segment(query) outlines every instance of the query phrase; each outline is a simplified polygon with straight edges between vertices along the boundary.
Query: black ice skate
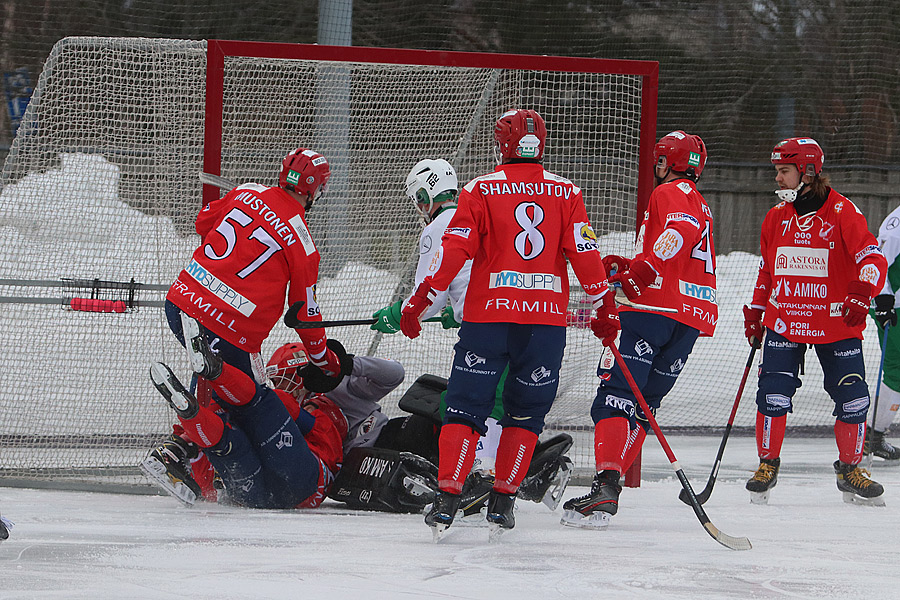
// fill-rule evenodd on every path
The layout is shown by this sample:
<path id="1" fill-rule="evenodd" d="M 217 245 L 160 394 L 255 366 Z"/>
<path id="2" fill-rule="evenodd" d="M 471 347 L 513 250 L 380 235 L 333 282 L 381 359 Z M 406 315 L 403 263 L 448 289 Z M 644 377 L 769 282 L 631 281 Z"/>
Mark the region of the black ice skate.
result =
<path id="1" fill-rule="evenodd" d="M 209 346 L 203 329 L 195 319 L 182 312 L 181 317 L 187 355 L 193 370 L 197 375 L 208 380 L 214 380 L 221 374 L 223 361 L 220 357 L 213 353 Z"/>
<path id="2" fill-rule="evenodd" d="M 456 517 L 464 523 L 483 525 L 487 509 L 488 498 L 494 485 L 494 477 L 474 470 L 466 479 L 461 494 L 461 500 Z"/>
<path id="3" fill-rule="evenodd" d="M 875 506 L 885 506 L 883 495 L 884 489 L 882 485 L 867 478 L 868 472 L 857 465 L 852 465 L 835 460 L 834 468 L 837 479 L 837 487 L 843 494 L 843 502 Z"/>
<path id="4" fill-rule="evenodd" d="M 777 483 L 777 476 L 780 465 L 780 457 L 773 459 L 761 459 L 759 467 L 752 477 L 746 483 L 746 489 L 751 492 L 751 503 L 756 504 L 767 504 L 771 490 Z"/>
<path id="5" fill-rule="evenodd" d="M 0 516 L 0 542 L 9 538 L 9 530 L 12 528 L 13 524 L 2 516 Z"/>
<path id="6" fill-rule="evenodd" d="M 486 518 L 490 528 L 489 539 L 491 542 L 496 541 L 503 532 L 514 528 L 515 524 L 514 510 L 516 497 L 516 493 L 510 494 L 505 494 L 492 489 L 489 495 Z"/>
<path id="7" fill-rule="evenodd" d="M 616 514 L 618 506 L 618 499 L 622 489 L 619 483 L 620 473 L 613 470 L 605 470 L 596 474 L 593 480 L 591 490 L 588 494 L 566 501 L 563 506 L 564 511 L 560 522 L 567 526 L 594 529 L 605 529 L 609 524 L 610 517 Z"/>
<path id="8" fill-rule="evenodd" d="M 866 437 L 864 447 L 864 455 L 875 454 L 873 455 L 879 457 L 887 461 L 900 461 L 900 448 L 894 446 L 885 439 L 885 432 L 879 432 L 867 426 L 866 431 Z"/>
<path id="9" fill-rule="evenodd" d="M 190 508 L 201 495 L 201 489 L 192 476 L 189 465 L 189 459 L 197 457 L 198 453 L 196 446 L 178 436 L 173 434 L 150 451 L 146 459 L 140 463 L 139 468 L 155 485 Z"/>
<path id="10" fill-rule="evenodd" d="M 150 368 L 151 380 L 156 388 L 180 417 L 186 419 L 195 417 L 199 410 L 199 404 L 193 394 L 184 387 L 168 366 L 160 362 L 153 362 Z"/>
<path id="11" fill-rule="evenodd" d="M 432 506 L 425 517 L 425 523 L 431 527 L 433 531 L 434 541 L 437 542 L 443 537 L 445 531 L 453 522 L 461 502 L 461 495 L 443 491 L 438 491 L 435 496 Z"/>
<path id="12" fill-rule="evenodd" d="M 518 493 L 518 498 L 535 502 L 542 502 L 552 510 L 556 509 L 567 486 L 572 473 L 572 461 L 564 453 L 573 445 L 573 438 L 567 434 L 560 434 L 548 440 L 537 445 L 527 474 L 519 488 Z"/>

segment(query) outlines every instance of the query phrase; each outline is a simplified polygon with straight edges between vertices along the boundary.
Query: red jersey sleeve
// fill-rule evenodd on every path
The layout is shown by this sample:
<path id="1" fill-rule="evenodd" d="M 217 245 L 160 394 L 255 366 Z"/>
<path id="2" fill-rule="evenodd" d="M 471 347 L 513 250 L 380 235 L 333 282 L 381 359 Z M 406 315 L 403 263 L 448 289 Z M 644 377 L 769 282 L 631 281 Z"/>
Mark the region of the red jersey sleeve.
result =
<path id="1" fill-rule="evenodd" d="M 756 283 L 752 294 L 751 307 L 757 309 L 764 310 L 769 297 L 772 285 L 772 279 L 771 266 L 766 261 L 767 251 L 769 244 L 769 216 L 774 213 L 769 212 L 766 217 L 761 230 L 760 243 L 761 256 Z"/>
<path id="2" fill-rule="evenodd" d="M 608 289 L 607 273 L 602 263 L 602 259 L 596 237 L 587 215 L 581 190 L 572 196 L 570 219 L 566 227 L 570 234 L 563 236 L 562 251 L 571 264 L 574 272 L 586 294 L 590 297 L 595 298 L 604 295 Z"/>
<path id="3" fill-rule="evenodd" d="M 848 250 L 852 253 L 858 269 L 858 280 L 870 283 L 873 287 L 872 295 L 883 289 L 888 267 L 887 262 L 878 244 L 877 240 L 869 230 L 864 216 L 853 203 L 849 202 L 854 211 L 842 231 Z"/>

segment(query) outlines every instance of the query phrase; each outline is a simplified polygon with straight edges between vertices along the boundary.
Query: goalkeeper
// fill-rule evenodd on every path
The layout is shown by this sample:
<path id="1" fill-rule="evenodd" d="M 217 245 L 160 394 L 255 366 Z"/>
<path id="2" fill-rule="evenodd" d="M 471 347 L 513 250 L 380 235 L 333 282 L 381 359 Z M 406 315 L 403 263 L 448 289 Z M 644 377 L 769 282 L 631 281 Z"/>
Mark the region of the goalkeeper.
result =
<path id="1" fill-rule="evenodd" d="M 441 265 L 443 255 L 441 239 L 457 209 L 457 199 L 459 192 L 458 179 L 455 169 L 448 161 L 441 159 L 423 159 L 413 167 L 406 179 L 406 194 L 413 203 L 425 226 L 420 237 L 418 248 L 419 254 L 413 289 L 417 288 L 426 277 L 435 273 Z M 439 315 L 444 329 L 458 328 L 462 322 L 466 290 L 469 283 L 472 260 L 467 260 L 447 289 L 438 293 L 433 304 L 423 313 L 423 320 Z M 498 421 L 503 414 L 501 397 L 508 370 L 504 372 L 497 389 L 494 410 L 486 422 L 487 432 L 479 439 L 473 471 L 479 471 L 492 476 L 497 447 L 501 431 Z M 400 329 L 400 319 L 402 307 L 408 298 L 403 298 L 377 311 L 372 316 L 379 320 L 370 328 L 386 334 L 396 334 Z M 441 406 L 441 416 L 446 406 L 442 399 Z"/>

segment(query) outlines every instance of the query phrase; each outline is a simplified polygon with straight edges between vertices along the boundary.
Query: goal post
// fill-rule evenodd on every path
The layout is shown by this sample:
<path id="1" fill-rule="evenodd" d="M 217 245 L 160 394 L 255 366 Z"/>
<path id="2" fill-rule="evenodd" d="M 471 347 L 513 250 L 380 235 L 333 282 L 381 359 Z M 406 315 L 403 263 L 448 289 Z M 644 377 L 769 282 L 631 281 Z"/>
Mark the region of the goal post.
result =
<path id="1" fill-rule="evenodd" d="M 333 174 L 326 194 L 309 215 L 310 228 L 324 259 L 317 294 L 325 319 L 358 319 L 410 293 L 421 224 L 402 187 L 407 173 L 420 158 L 446 158 L 456 167 L 461 183 L 493 169 L 492 128 L 498 115 L 512 107 L 535 108 L 549 127 L 544 166 L 580 186 L 604 253 L 630 254 L 636 224 L 652 188 L 651 155 L 656 136 L 657 62 L 221 41 L 83 37 L 60 40 L 48 58 L 2 172 L 0 284 L 3 367 L 0 379 L 0 484 L 14 480 L 41 481 L 48 485 L 146 485 L 136 467 L 152 441 L 167 433 L 174 417 L 148 379 L 149 362 L 162 359 L 186 379 L 190 369 L 159 308 L 163 294 L 199 242 L 192 223 L 202 204 L 222 194 L 197 178 L 201 170 L 237 181 L 275 185 L 282 156 L 297 146 L 312 147 L 329 158 Z M 577 437 L 573 457 L 579 470 L 593 472 L 590 410 L 601 346 L 588 329 L 570 328 L 558 399 L 547 419 L 548 433 L 567 430 Z M 383 335 L 361 326 L 329 330 L 350 352 L 398 360 L 406 368 L 407 380 L 382 402 L 388 415 L 399 416 L 398 397 L 420 374 L 448 375 L 456 332 L 428 323 L 419 339 Z M 119 312 L 120 294 L 64 305 L 59 280 L 117 282 L 144 295 Z M 279 323 L 262 348 L 265 356 L 296 335 Z M 572 274 L 571 309 L 583 307 L 583 295 Z M 50 281 L 46 287 L 16 287 L 15 281 Z M 88 283 L 77 297 L 96 292 Z"/>

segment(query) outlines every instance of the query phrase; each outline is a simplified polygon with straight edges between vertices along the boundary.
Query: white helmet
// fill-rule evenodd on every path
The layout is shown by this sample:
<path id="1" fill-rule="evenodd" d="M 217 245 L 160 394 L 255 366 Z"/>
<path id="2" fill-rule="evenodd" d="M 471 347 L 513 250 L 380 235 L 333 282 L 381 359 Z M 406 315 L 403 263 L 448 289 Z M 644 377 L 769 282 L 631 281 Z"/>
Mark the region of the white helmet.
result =
<path id="1" fill-rule="evenodd" d="M 406 181 L 406 194 L 411 199 L 427 223 L 430 219 L 430 216 L 434 203 L 455 199 L 458 193 L 458 179 L 454 168 L 449 162 L 443 159 L 423 159 L 416 164 L 410 172 Z"/>

